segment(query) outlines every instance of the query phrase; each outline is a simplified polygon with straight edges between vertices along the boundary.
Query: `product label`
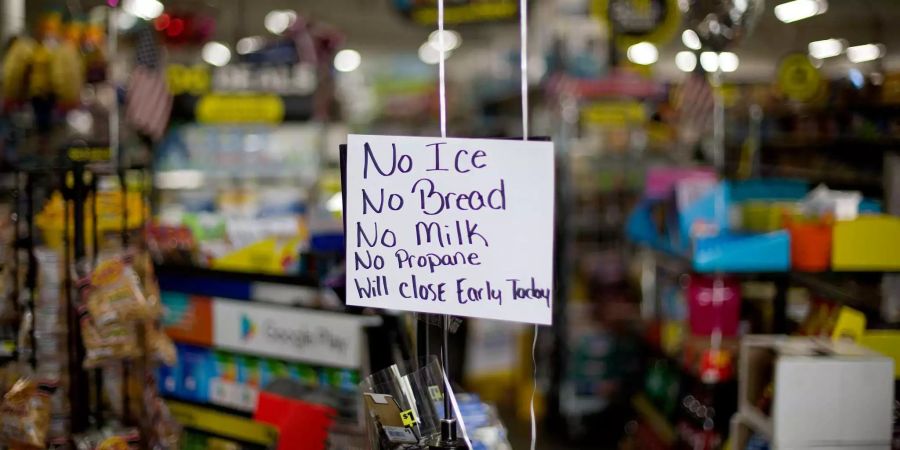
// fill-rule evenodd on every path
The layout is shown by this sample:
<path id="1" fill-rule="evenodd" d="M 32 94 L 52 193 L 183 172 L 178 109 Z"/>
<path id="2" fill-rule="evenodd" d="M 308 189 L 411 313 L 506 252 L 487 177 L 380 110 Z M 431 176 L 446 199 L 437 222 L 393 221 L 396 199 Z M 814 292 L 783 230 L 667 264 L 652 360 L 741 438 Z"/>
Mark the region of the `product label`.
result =
<path id="1" fill-rule="evenodd" d="M 249 302 L 234 301 L 216 298 L 213 303 L 213 345 L 228 350 L 334 367 L 354 368 L 360 366 L 363 318 L 351 315 L 308 310 Z"/>

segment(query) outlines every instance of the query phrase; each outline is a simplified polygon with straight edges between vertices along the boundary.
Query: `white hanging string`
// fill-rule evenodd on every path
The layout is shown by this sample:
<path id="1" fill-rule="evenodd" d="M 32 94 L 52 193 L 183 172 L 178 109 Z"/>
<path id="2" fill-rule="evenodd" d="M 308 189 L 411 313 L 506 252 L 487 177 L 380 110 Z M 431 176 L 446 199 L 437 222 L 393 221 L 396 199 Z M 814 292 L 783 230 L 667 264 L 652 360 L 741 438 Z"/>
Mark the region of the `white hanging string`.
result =
<path id="1" fill-rule="evenodd" d="M 536 353 L 536 348 L 538 337 L 539 327 L 536 323 L 534 326 L 534 335 L 532 347 L 533 380 L 532 392 L 530 402 L 531 440 L 530 450 L 535 450 L 536 446 L 537 431 L 536 426 L 536 418 L 534 405 L 534 401 L 537 388 L 537 376 Z"/>
<path id="2" fill-rule="evenodd" d="M 520 54 L 521 88 L 522 128 L 523 140 L 527 141 L 529 134 L 528 70 L 528 19 L 527 0 L 520 0 Z M 531 443 L 530 449 L 535 450 L 537 436 L 536 417 L 534 403 L 537 387 L 537 377 L 536 348 L 539 332 L 539 326 L 535 323 L 532 347 L 533 383 L 530 404 Z"/>
<path id="3" fill-rule="evenodd" d="M 528 108 L 528 64 L 527 35 L 528 31 L 527 26 L 527 0 L 520 0 L 520 34 L 521 48 L 520 57 L 521 79 L 522 124 L 523 140 L 527 140 L 529 135 Z"/>
<path id="4" fill-rule="evenodd" d="M 439 0 L 438 2 L 439 52 L 439 87 L 440 119 L 441 137 L 446 138 L 446 98 L 445 75 L 445 54 L 444 17 L 444 0 Z"/>
<path id="5" fill-rule="evenodd" d="M 528 32 L 527 25 L 527 0 L 520 0 L 520 30 L 521 50 L 520 57 L 522 112 L 522 126 L 523 140 L 527 141 L 529 136 L 528 107 L 528 65 L 527 36 Z M 446 137 L 446 112 L 445 49 L 444 20 L 444 0 L 438 0 L 438 34 L 439 56 L 439 102 L 441 137 Z M 532 392 L 530 402 L 531 450 L 535 450 L 537 433 L 534 401 L 537 388 L 537 377 L 536 348 L 538 337 L 539 327 L 535 324 L 532 348 L 533 380 Z M 464 426 L 460 420 L 463 432 L 463 438 L 468 442 L 468 438 Z M 444 373 L 447 390 L 450 393 L 450 385 Z M 453 409 L 458 408 L 453 398 Z M 461 418 L 457 410 L 456 415 Z"/>
<path id="6" fill-rule="evenodd" d="M 445 58 L 444 13 L 444 0 L 438 0 L 438 32 L 439 36 L 438 40 L 439 50 L 439 97 L 440 119 L 441 137 L 446 138 L 446 109 L 445 66 L 444 62 Z M 450 383 L 447 374 L 448 367 L 444 366 L 442 373 L 445 385 L 445 395 L 449 395 L 449 397 L 454 415 L 458 419 L 457 421 L 462 438 L 465 442 L 468 448 L 473 448 L 470 440 Z M 449 348 L 445 345 L 443 349 L 443 361 L 447 362 L 446 352 L 449 352 Z M 445 316 L 444 327 L 444 332 L 446 336 L 448 324 L 447 316 Z M 446 410 L 444 415 L 447 416 Z"/>

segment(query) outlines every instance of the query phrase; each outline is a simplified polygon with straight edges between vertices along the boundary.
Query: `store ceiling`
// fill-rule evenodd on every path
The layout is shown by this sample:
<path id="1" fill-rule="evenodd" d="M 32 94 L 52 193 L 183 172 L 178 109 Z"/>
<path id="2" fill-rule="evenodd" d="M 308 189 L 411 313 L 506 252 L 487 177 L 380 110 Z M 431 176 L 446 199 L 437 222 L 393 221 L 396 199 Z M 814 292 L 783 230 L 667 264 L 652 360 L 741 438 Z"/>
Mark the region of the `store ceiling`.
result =
<path id="1" fill-rule="evenodd" d="M 894 70 L 900 69 L 900 33 L 890 30 L 900 18 L 900 0 L 829 0 L 829 10 L 824 14 L 789 24 L 782 23 L 774 17 L 773 8 L 784 0 L 767 0 L 765 12 L 757 26 L 747 40 L 735 46 L 734 51 L 741 57 L 741 66 L 738 72 L 729 76 L 736 79 L 771 79 L 774 75 L 778 60 L 790 52 L 806 52 L 808 42 L 831 38 L 847 39 L 850 46 L 876 42 L 885 44 L 889 56 L 880 62 L 865 65 L 860 69 L 878 70 L 880 64 L 884 64 L 883 69 Z M 662 75 L 670 77 L 680 76 L 674 64 L 675 53 L 685 49 L 677 35 L 661 52 L 659 63 Z M 842 55 L 825 61 L 823 68 L 831 77 L 846 73 L 851 66 Z"/>
<path id="2" fill-rule="evenodd" d="M 810 41 L 831 38 L 844 38 L 852 45 L 874 42 L 885 43 L 889 56 L 882 61 L 862 66 L 864 70 L 900 69 L 900 33 L 892 32 L 892 24 L 900 19 L 900 0 L 831 0 L 828 13 L 790 24 L 781 23 L 774 16 L 773 7 L 782 0 L 769 0 L 764 15 L 748 40 L 737 45 L 734 50 L 741 58 L 741 68 L 730 78 L 751 80 L 770 79 L 774 74 L 778 59 L 791 52 L 805 50 Z M 409 23 L 392 8 L 392 0 L 210 0 L 206 2 L 187 0 L 167 2 L 217 10 L 219 15 L 219 38 L 232 42 L 242 36 L 267 33 L 263 25 L 265 15 L 271 10 L 289 8 L 313 18 L 333 24 L 346 34 L 348 46 L 359 49 L 365 55 L 413 55 L 432 30 Z M 465 40 L 458 53 L 480 50 L 500 39 L 512 46 L 517 43 L 515 22 L 510 24 L 472 25 L 460 29 Z M 666 78 L 677 78 L 683 75 L 674 66 L 674 54 L 683 49 L 679 36 L 674 36 L 671 42 L 663 47 L 655 72 Z M 824 70 L 833 76 L 839 76 L 851 67 L 842 56 L 826 61 Z M 540 18 L 533 16 L 531 23 L 540 26 Z M 535 0 L 544 5 L 556 0 Z M 478 58 L 465 58 L 470 62 Z"/>
<path id="3" fill-rule="evenodd" d="M 164 0 L 165 5 L 193 11 L 205 11 L 218 17 L 216 38 L 232 44 L 244 36 L 268 34 L 263 25 L 265 14 L 274 9 L 292 9 L 306 16 L 332 24 L 347 36 L 346 45 L 361 51 L 364 57 L 414 56 L 419 46 L 424 42 L 431 30 L 411 23 L 393 10 L 393 0 Z M 874 42 L 885 43 L 889 55 L 881 61 L 861 67 L 864 71 L 900 70 L 900 33 L 892 32 L 892 27 L 900 18 L 900 0 L 830 0 L 828 13 L 790 24 L 781 23 L 774 16 L 772 8 L 783 0 L 769 0 L 763 17 L 750 38 L 733 49 L 741 58 L 741 68 L 729 77 L 736 80 L 760 80 L 773 78 L 779 59 L 790 52 L 805 51 L 809 41 L 831 38 L 844 38 L 852 45 Z M 481 56 L 487 46 L 511 51 L 518 42 L 516 23 L 472 25 L 459 29 L 465 39 L 457 54 L 478 51 L 479 58 L 452 58 L 483 64 Z M 674 66 L 674 54 L 683 49 L 679 36 L 674 36 L 671 42 L 661 48 L 660 59 L 653 71 L 664 78 L 675 79 L 683 76 Z M 29 6 L 36 4 L 70 7 L 75 4 L 84 9 L 104 2 L 100 0 L 44 0 L 39 2 L 28 1 Z M 839 76 L 851 67 L 844 56 L 825 61 L 824 70 L 832 76 Z M 545 7 L 554 0 L 532 0 L 532 11 Z M 544 16 L 532 16 L 531 24 L 536 29 L 542 29 Z"/>

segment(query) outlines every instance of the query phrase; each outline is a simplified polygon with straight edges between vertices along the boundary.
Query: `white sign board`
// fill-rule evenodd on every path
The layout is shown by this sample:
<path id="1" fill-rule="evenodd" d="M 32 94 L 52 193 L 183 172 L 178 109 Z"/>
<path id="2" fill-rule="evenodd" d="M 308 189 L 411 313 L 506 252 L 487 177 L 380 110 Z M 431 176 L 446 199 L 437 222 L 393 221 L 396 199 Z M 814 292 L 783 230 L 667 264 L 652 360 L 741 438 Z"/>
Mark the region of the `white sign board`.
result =
<path id="1" fill-rule="evenodd" d="M 552 323 L 554 195 L 554 156 L 552 143 L 536 141 L 349 135 L 346 164 L 347 304 L 351 305 L 543 324 Z"/>
<path id="2" fill-rule="evenodd" d="M 213 303 L 213 344 L 224 349 L 251 354 L 322 365 L 331 367 L 358 368 L 362 362 L 361 346 L 363 337 L 362 328 L 365 324 L 358 317 L 337 313 L 314 311 L 243 301 L 235 301 L 216 298 Z"/>

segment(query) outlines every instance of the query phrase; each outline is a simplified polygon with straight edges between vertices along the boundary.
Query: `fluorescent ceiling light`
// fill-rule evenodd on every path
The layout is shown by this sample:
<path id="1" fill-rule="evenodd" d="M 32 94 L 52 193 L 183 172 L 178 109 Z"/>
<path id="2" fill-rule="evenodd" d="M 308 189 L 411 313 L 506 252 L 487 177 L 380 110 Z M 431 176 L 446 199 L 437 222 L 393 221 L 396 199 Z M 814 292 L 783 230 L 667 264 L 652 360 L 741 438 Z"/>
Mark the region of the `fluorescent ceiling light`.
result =
<path id="1" fill-rule="evenodd" d="M 702 52 L 700 56 L 700 62 L 701 66 L 705 71 L 710 73 L 715 72 L 719 69 L 719 60 L 718 55 L 714 52 Z"/>
<path id="2" fill-rule="evenodd" d="M 854 63 L 858 63 L 870 61 L 883 57 L 885 49 L 882 44 L 865 44 L 863 45 L 848 47 L 846 50 L 847 56 L 850 61 Z"/>
<path id="3" fill-rule="evenodd" d="M 264 25 L 267 30 L 274 34 L 280 34 L 287 30 L 297 19 L 297 12 L 290 10 L 272 10 L 264 17 Z"/>
<path id="4" fill-rule="evenodd" d="M 687 51 L 682 51 L 677 53 L 675 57 L 675 61 L 676 67 L 680 70 L 684 72 L 692 72 L 695 70 L 697 62 L 697 57 L 693 52 Z"/>
<path id="5" fill-rule="evenodd" d="M 264 37 L 256 36 L 255 36 L 241 38 L 236 45 L 236 49 L 237 53 L 243 55 L 254 52 L 261 49 L 265 43 Z"/>
<path id="6" fill-rule="evenodd" d="M 357 69 L 361 63 L 361 56 L 358 51 L 351 49 L 343 49 L 336 54 L 333 61 L 335 69 L 341 72 L 351 72 Z"/>
<path id="7" fill-rule="evenodd" d="M 774 9 L 775 16 L 781 21 L 785 23 L 791 23 L 825 13 L 828 8 L 827 0 L 795 0 L 777 5 Z"/>
<path id="8" fill-rule="evenodd" d="M 828 39 L 810 42 L 808 45 L 808 51 L 810 56 L 819 59 L 824 59 L 840 55 L 844 50 L 845 45 L 843 40 L 831 38 L 833 39 Z"/>
<path id="9" fill-rule="evenodd" d="M 138 17 L 125 11 L 123 11 L 114 16 L 116 21 L 116 24 L 119 30 L 124 31 L 128 30 L 135 26 L 138 20 Z"/>
<path id="10" fill-rule="evenodd" d="M 738 69 L 739 65 L 739 60 L 738 56 L 734 53 L 730 52 L 723 52 L 718 55 L 718 64 L 720 69 L 724 72 L 729 73 L 734 72 Z"/>
<path id="11" fill-rule="evenodd" d="M 425 42 L 419 47 L 418 52 L 418 56 L 421 61 L 427 64 L 432 65 L 440 63 L 441 53 L 438 49 L 435 49 L 429 42 Z M 444 61 L 453 53 L 448 51 L 444 53 Z"/>
<path id="12" fill-rule="evenodd" d="M 649 65 L 655 63 L 658 59 L 658 51 L 656 46 L 648 42 L 641 42 L 628 47 L 626 54 L 627 58 L 633 63 L 641 65 Z"/>
<path id="13" fill-rule="evenodd" d="M 461 45 L 462 39 L 458 32 L 450 30 L 444 30 L 443 33 L 444 40 L 443 45 L 445 51 L 451 51 L 457 48 Z M 441 49 L 440 37 L 441 35 L 439 29 L 429 34 L 428 43 L 437 50 Z"/>
<path id="14" fill-rule="evenodd" d="M 227 46 L 219 42 L 211 41 L 204 45 L 201 52 L 202 59 L 206 62 L 214 66 L 220 67 L 225 65 L 231 60 L 231 51 Z"/>
<path id="15" fill-rule="evenodd" d="M 688 48 L 693 50 L 697 50 L 701 49 L 701 42 L 698 35 L 695 31 L 691 29 L 686 29 L 682 34 L 682 41 L 684 45 Z"/>
<path id="16" fill-rule="evenodd" d="M 164 5 L 157 0 L 126 0 L 122 7 L 124 11 L 136 17 L 147 20 L 151 20 L 156 18 L 162 14 L 164 10 Z"/>

